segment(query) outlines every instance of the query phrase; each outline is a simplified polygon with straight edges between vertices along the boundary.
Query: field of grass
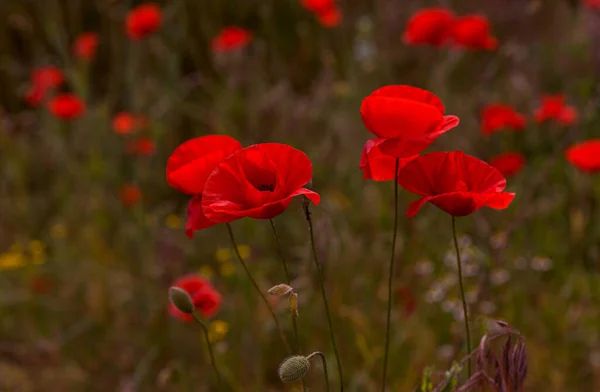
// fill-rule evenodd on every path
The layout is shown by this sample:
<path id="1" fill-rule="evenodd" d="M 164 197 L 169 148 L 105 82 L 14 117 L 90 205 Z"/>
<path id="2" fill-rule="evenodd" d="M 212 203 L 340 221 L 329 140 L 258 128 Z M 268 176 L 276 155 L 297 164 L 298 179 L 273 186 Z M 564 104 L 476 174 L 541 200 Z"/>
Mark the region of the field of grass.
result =
<path id="1" fill-rule="evenodd" d="M 528 373 L 524 391 L 563 392 L 600 391 L 600 176 L 581 172 L 567 162 L 564 150 L 573 143 L 600 137 L 600 12 L 566 0 L 454 0 L 448 1 L 338 0 L 342 22 L 326 27 L 297 0 L 156 0 L 163 17 L 158 29 L 138 41 L 127 35 L 125 19 L 137 0 L 1 0 L 0 5 L 0 391 L 122 391 L 302 391 L 301 383 L 282 384 L 276 369 L 288 354 L 270 315 L 236 258 L 225 224 L 196 232 L 192 240 L 185 235 L 187 196 L 168 186 L 164 176 L 168 158 L 178 145 L 192 137 L 224 133 L 247 145 L 266 142 L 286 143 L 305 152 L 313 163 L 312 189 L 321 195 L 321 204 L 311 207 L 317 253 L 321 262 L 344 374 L 345 391 L 381 391 L 385 344 L 388 272 L 394 220 L 394 183 L 364 180 L 359 165 L 363 144 L 372 137 L 361 121 L 361 101 L 379 86 L 405 84 L 429 90 L 442 99 L 447 113 L 459 116 L 461 125 L 438 138 L 426 151 L 462 151 L 486 161 L 502 152 L 517 151 L 526 157 L 524 169 L 507 179 L 507 190 L 517 195 L 506 210 L 483 209 L 456 220 L 474 345 L 502 319 L 521 333 L 527 344 Z M 416 196 L 400 188 L 398 205 L 400 210 L 387 381 L 388 392 L 415 391 L 429 365 L 442 374 L 467 354 L 450 216 L 429 204 L 413 219 L 404 213 Z M 333 391 L 340 385 L 305 215 L 299 198 L 274 219 L 298 298 L 298 338 L 303 353 L 324 352 Z M 401 38 L 411 14 L 426 6 L 444 6 L 458 14 L 486 14 L 500 45 L 493 51 L 408 45 Z M 207 277 L 223 298 L 219 313 L 205 321 L 224 386 L 217 388 L 201 326 L 170 317 L 168 290 L 175 280 L 192 272 Z M 231 223 L 241 254 L 263 293 L 286 280 L 268 220 L 244 218 Z M 84 100 L 85 112 L 71 122 L 56 117 L 45 102 L 31 105 L 32 70 L 51 65 L 61 70 L 66 81 L 45 96 L 68 91 Z M 482 134 L 482 109 L 495 101 L 507 104 L 528 117 L 524 131 Z M 539 125 L 533 115 L 545 94 L 563 94 L 579 115 L 569 126 L 550 121 Z M 215 50 L 213 39 L 224 26 L 240 26 L 252 33 L 249 44 L 232 51 Z M 87 60 L 73 53 L 73 42 L 83 32 L 97 32 L 97 51 Z M 268 297 L 289 341 L 294 337 L 287 298 Z M 316 360 L 304 381 L 309 391 L 326 391 L 321 367 Z M 115 131 L 113 119 L 120 112 L 132 113 L 138 126 L 124 134 Z M 464 368 L 458 384 L 467 380 Z"/>

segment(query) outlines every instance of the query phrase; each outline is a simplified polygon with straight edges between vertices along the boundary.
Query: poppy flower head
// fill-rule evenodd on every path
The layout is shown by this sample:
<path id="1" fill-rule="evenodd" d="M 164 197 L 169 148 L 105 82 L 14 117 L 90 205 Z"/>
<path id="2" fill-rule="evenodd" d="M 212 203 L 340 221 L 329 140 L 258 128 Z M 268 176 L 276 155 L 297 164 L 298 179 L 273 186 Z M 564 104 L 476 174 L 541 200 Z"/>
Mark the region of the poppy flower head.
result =
<path id="1" fill-rule="evenodd" d="M 74 120 L 82 116 L 86 110 L 85 104 L 77 95 L 67 93 L 55 96 L 48 104 L 48 109 L 52 115 L 65 121 L 69 121 Z"/>
<path id="2" fill-rule="evenodd" d="M 526 161 L 524 156 L 522 154 L 515 152 L 508 152 L 499 155 L 493 158 L 489 162 L 489 164 L 494 167 L 506 178 L 511 177 L 521 171 L 524 166 Z"/>
<path id="3" fill-rule="evenodd" d="M 130 39 L 135 40 L 140 40 L 146 38 L 160 28 L 162 23 L 162 12 L 159 6 L 153 3 L 144 3 L 130 10 L 126 18 L 126 31 Z"/>
<path id="4" fill-rule="evenodd" d="M 148 156 L 154 154 L 156 150 L 156 146 L 153 140 L 149 138 L 145 137 L 140 138 L 131 142 L 127 146 L 127 153 L 135 155 Z"/>
<path id="5" fill-rule="evenodd" d="M 127 184 L 129 185 L 124 185 L 121 189 L 120 193 L 120 197 L 122 204 L 126 207 L 131 207 L 137 204 L 142 198 L 142 194 L 139 186 Z"/>
<path id="6" fill-rule="evenodd" d="M 550 120 L 553 120 L 559 124 L 567 126 L 572 125 L 577 121 L 578 113 L 574 107 L 566 105 L 565 100 L 565 96 L 561 94 L 556 95 L 546 95 L 542 97 L 541 104 L 539 108 L 535 110 L 534 115 L 535 121 L 540 124 Z"/>
<path id="7" fill-rule="evenodd" d="M 450 31 L 454 18 L 454 14 L 445 8 L 426 8 L 415 13 L 409 20 L 407 24 L 406 29 L 403 35 L 403 42 L 407 44 L 416 45 L 431 45 L 437 47 L 441 46 L 446 42 L 449 37 Z"/>
<path id="8" fill-rule="evenodd" d="M 487 17 L 482 15 L 467 15 L 456 19 L 453 24 L 451 30 L 451 35 L 455 45 L 463 49 L 480 50 L 495 50 L 498 45 L 498 40 L 491 35 L 491 26 Z"/>
<path id="9" fill-rule="evenodd" d="M 40 105 L 43 101 L 45 94 L 45 90 L 42 88 L 38 86 L 33 85 L 29 87 L 29 88 L 26 92 L 24 97 L 26 102 L 31 106 L 35 107 Z"/>
<path id="10" fill-rule="evenodd" d="M 340 9 L 334 6 L 334 7 L 316 13 L 318 19 L 321 25 L 328 28 L 335 27 L 340 25 L 343 18 L 342 13 Z"/>
<path id="11" fill-rule="evenodd" d="M 207 280 L 197 275 L 186 275 L 174 282 L 173 286 L 182 289 L 188 293 L 192 301 L 194 307 L 203 317 L 208 318 L 214 316 L 220 309 L 222 301 L 221 296 Z M 193 320 L 192 315 L 184 313 L 177 309 L 173 303 L 169 303 L 168 311 L 172 317 L 188 322 Z"/>
<path id="12" fill-rule="evenodd" d="M 566 152 L 566 157 L 567 161 L 580 170 L 589 173 L 596 173 L 600 172 L 600 139 L 592 139 L 569 147 Z"/>
<path id="13" fill-rule="evenodd" d="M 583 2 L 586 7 L 590 9 L 600 9 L 600 0 L 584 0 Z"/>
<path id="14" fill-rule="evenodd" d="M 484 162 L 474 157 L 465 154 L 461 151 L 454 152 L 435 152 L 420 156 L 408 163 L 400 172 L 398 181 L 400 185 L 409 191 L 417 194 L 422 197 L 410 205 L 407 212 L 408 217 L 413 217 L 425 203 L 430 202 L 449 214 L 453 216 L 466 216 L 485 206 L 496 209 L 505 209 L 513 201 L 514 193 L 501 192 L 506 188 L 506 180 L 498 170 Z"/>
<path id="15" fill-rule="evenodd" d="M 61 70 L 53 66 L 34 68 L 31 74 L 31 84 L 24 97 L 27 103 L 31 106 L 38 106 L 42 104 L 48 90 L 58 87 L 64 82 L 64 76 Z"/>
<path id="16" fill-rule="evenodd" d="M 212 39 L 212 48 L 213 52 L 218 53 L 233 51 L 247 46 L 253 38 L 252 33 L 242 28 L 235 26 L 229 26 L 222 29 L 217 36 Z"/>
<path id="17" fill-rule="evenodd" d="M 382 153 L 378 146 L 386 140 L 384 139 L 373 139 L 367 141 L 363 150 L 360 162 L 360 168 L 363 172 L 363 178 L 367 179 L 371 179 L 375 181 L 387 181 L 394 180 L 396 175 L 394 171 L 396 163 L 396 158 Z M 417 155 L 400 159 L 398 171 L 400 171 L 408 162 L 417 157 Z"/>
<path id="18" fill-rule="evenodd" d="M 284 212 L 291 202 L 293 197 L 303 195 L 317 205 L 320 199 L 318 194 L 304 187 L 312 179 L 312 165 L 308 157 L 302 152 L 287 145 L 276 143 L 266 143 L 251 146 L 241 149 L 222 161 L 207 179 L 204 189 L 202 205 L 205 214 L 208 219 L 216 223 L 223 223 L 246 217 L 261 219 L 270 219 Z"/>
<path id="19" fill-rule="evenodd" d="M 335 4 L 334 0 L 300 0 L 300 4 L 307 10 L 316 14 L 322 13 L 335 8 Z"/>
<path id="20" fill-rule="evenodd" d="M 426 148 L 442 134 L 457 126 L 459 122 L 458 118 L 454 116 L 444 116 L 445 109 L 441 100 L 431 92 L 411 86 L 400 85 L 384 86 L 375 91 L 363 100 L 361 107 L 361 117 L 367 129 L 379 138 L 389 139 L 379 145 L 382 153 L 396 157 L 405 158 L 419 153 Z"/>
<path id="21" fill-rule="evenodd" d="M 88 32 L 82 34 L 77 37 L 73 45 L 73 51 L 75 56 L 85 61 L 91 61 L 95 57 L 99 40 L 98 34 L 92 32 Z"/>
<path id="22" fill-rule="evenodd" d="M 134 114 L 126 112 L 120 112 L 113 117 L 112 123 L 112 127 L 115 133 L 122 135 L 129 134 L 135 130 L 136 126 L 136 117 Z"/>
<path id="23" fill-rule="evenodd" d="M 241 143 L 234 138 L 224 135 L 208 135 L 189 140 L 181 144 L 171 155 L 167 162 L 166 175 L 167 181 L 170 186 L 184 193 L 191 195 L 198 195 L 202 194 L 207 179 L 220 162 L 238 150 L 242 148 Z"/>
<path id="24" fill-rule="evenodd" d="M 488 105 L 482 110 L 482 121 L 481 130 L 484 135 L 489 135 L 495 132 L 505 129 L 509 129 L 517 131 L 521 131 L 525 129 L 526 120 L 525 116 L 507 105 L 497 103 Z"/>

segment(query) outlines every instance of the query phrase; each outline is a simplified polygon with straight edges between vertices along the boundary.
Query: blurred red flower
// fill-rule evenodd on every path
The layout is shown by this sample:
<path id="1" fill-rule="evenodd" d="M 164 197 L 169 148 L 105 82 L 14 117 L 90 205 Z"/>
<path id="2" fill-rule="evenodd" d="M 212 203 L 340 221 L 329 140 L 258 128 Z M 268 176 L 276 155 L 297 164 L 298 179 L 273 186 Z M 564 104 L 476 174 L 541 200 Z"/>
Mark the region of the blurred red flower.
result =
<path id="1" fill-rule="evenodd" d="M 506 180 L 498 170 L 484 162 L 474 157 L 465 154 L 461 151 L 453 152 L 434 152 L 420 156 L 409 163 L 401 170 L 398 183 L 407 190 L 421 196 L 421 198 L 410 205 L 407 212 L 408 217 L 414 217 L 425 203 L 430 202 L 449 214 L 453 216 L 463 216 L 468 215 L 485 206 L 496 209 L 505 209 L 512 201 L 515 194 L 502 192 L 506 186 Z"/>
<path id="2" fill-rule="evenodd" d="M 202 195 L 207 179 L 219 163 L 242 147 L 241 143 L 233 138 L 223 135 L 208 135 L 189 140 L 178 146 L 167 161 L 166 178 L 170 186 L 186 194 L 194 195 L 188 206 L 188 214 L 186 226 L 186 233 L 191 239 L 194 231 L 210 227 L 216 224 L 205 217 L 202 207 Z"/>
<path id="3" fill-rule="evenodd" d="M 120 112 L 113 117 L 112 124 L 113 129 L 115 133 L 123 135 L 132 133 L 135 130 L 137 121 L 135 115 L 131 113 L 127 112 Z"/>
<path id="4" fill-rule="evenodd" d="M 162 23 L 162 12 L 159 6 L 154 3 L 144 3 L 130 10 L 126 18 L 126 31 L 130 39 L 135 40 L 140 40 L 146 38 L 160 28 Z"/>
<path id="5" fill-rule="evenodd" d="M 73 46 L 73 51 L 75 56 L 85 61 L 89 61 L 93 60 L 96 54 L 98 43 L 99 45 L 99 38 L 97 33 L 91 32 L 87 32 L 79 35 L 75 40 Z"/>
<path id="6" fill-rule="evenodd" d="M 592 139 L 569 147 L 566 152 L 566 159 L 574 166 L 583 172 L 594 173 L 600 172 L 600 139 Z"/>
<path id="7" fill-rule="evenodd" d="M 320 23 L 325 27 L 335 27 L 341 24 L 343 17 L 342 13 L 340 9 L 336 7 L 333 7 L 317 13 L 315 13 Z"/>
<path id="8" fill-rule="evenodd" d="M 207 179 L 203 194 L 202 206 L 207 219 L 217 223 L 223 223 L 233 221 L 245 217 L 260 219 L 270 219 L 284 212 L 291 202 L 293 197 L 303 195 L 317 205 L 321 197 L 316 193 L 304 187 L 312 180 L 312 164 L 306 154 L 288 145 L 276 143 L 264 143 L 255 145 L 241 149 L 222 161 Z"/>
<path id="9" fill-rule="evenodd" d="M 497 48 L 498 44 L 498 40 L 491 35 L 491 27 L 488 18 L 483 15 L 467 15 L 458 18 L 455 20 L 451 29 L 451 35 L 455 45 L 463 49 L 482 50 L 493 50 Z"/>
<path id="10" fill-rule="evenodd" d="M 459 120 L 456 116 L 444 115 L 445 108 L 440 99 L 431 92 L 414 87 L 402 85 L 392 85 L 383 87 L 375 91 L 363 100 L 361 107 L 361 115 L 363 122 L 368 130 L 377 136 L 386 140 L 379 144 L 380 150 L 385 154 L 402 158 L 406 158 L 419 153 L 425 149 L 442 134 L 458 125 Z"/>
<path id="11" fill-rule="evenodd" d="M 550 120 L 553 120 L 562 125 L 567 125 L 565 126 L 573 125 L 577 120 L 578 115 L 577 111 L 574 107 L 565 105 L 565 96 L 561 94 L 556 95 L 546 95 L 542 97 L 541 106 L 535 110 L 534 115 L 535 121 L 540 124 Z"/>
<path id="12" fill-rule="evenodd" d="M 485 107 L 482 112 L 482 121 L 481 130 L 484 135 L 489 135 L 495 132 L 505 129 L 511 129 L 516 131 L 520 131 L 524 130 L 526 122 L 525 116 L 509 106 L 501 103 L 493 103 L 495 104 L 490 104 Z"/>
<path id="13" fill-rule="evenodd" d="M 212 49 L 214 53 L 219 53 L 231 51 L 245 47 L 250 43 L 253 37 L 251 32 L 236 26 L 229 26 L 222 29 L 217 36 L 212 39 Z"/>
<path id="14" fill-rule="evenodd" d="M 33 293 L 38 294 L 46 294 L 51 292 L 55 288 L 55 284 L 54 280 L 43 275 L 36 275 L 31 278 L 29 284 L 30 288 Z"/>
<path id="15" fill-rule="evenodd" d="M 410 18 L 407 24 L 406 29 L 403 35 L 403 42 L 408 44 L 417 45 L 430 45 L 438 47 L 443 45 L 449 37 L 450 33 L 450 29 L 455 16 L 452 12 L 444 8 L 427 8 L 418 11 Z"/>
<path id="16" fill-rule="evenodd" d="M 137 204 L 142 199 L 142 195 L 141 191 L 139 187 L 135 185 L 126 184 L 121 188 L 120 193 L 120 197 L 122 204 L 126 207 L 131 207 Z"/>
<path id="17" fill-rule="evenodd" d="M 189 294 L 195 309 L 204 317 L 207 318 L 214 316 L 220 309 L 222 301 L 221 296 L 207 280 L 197 275 L 186 275 L 174 282 L 173 286 L 183 289 Z M 186 322 L 192 321 L 194 316 L 184 313 L 177 309 L 173 303 L 169 303 L 168 310 L 171 316 Z"/>
<path id="18" fill-rule="evenodd" d="M 77 96 L 69 93 L 66 93 L 55 96 L 48 104 L 48 109 L 52 115 L 66 121 L 70 121 L 81 117 L 86 111 L 85 103 Z"/>
<path id="19" fill-rule="evenodd" d="M 61 70 L 54 66 L 47 66 L 36 68 L 32 71 L 31 78 L 31 85 L 25 95 L 25 99 L 30 106 L 38 106 L 41 104 L 45 97 L 47 90 L 59 87 L 64 81 L 64 76 Z"/>
<path id="20" fill-rule="evenodd" d="M 583 0 L 584 5 L 589 8 L 594 9 L 600 9 L 600 0 Z"/>
<path id="21" fill-rule="evenodd" d="M 416 309 L 417 301 L 413 292 L 409 287 L 400 287 L 398 290 L 399 302 L 401 303 L 404 314 L 406 317 L 410 317 Z"/>
<path id="22" fill-rule="evenodd" d="M 127 147 L 127 151 L 129 154 L 133 154 L 145 156 L 152 155 L 156 150 L 156 146 L 153 140 L 146 137 L 142 137 L 138 139 L 129 143 Z"/>
<path id="23" fill-rule="evenodd" d="M 332 9 L 336 7 L 334 0 L 300 0 L 300 4 L 307 10 L 316 14 L 322 13 Z"/>
<path id="24" fill-rule="evenodd" d="M 373 139 L 367 141 L 363 150 L 360 162 L 360 168 L 363 172 L 363 178 L 378 181 L 387 181 L 396 179 L 394 171 L 396 158 L 383 154 L 379 148 L 379 145 L 387 139 Z M 408 162 L 417 157 L 417 155 L 400 159 L 399 164 L 399 172 Z"/>
<path id="25" fill-rule="evenodd" d="M 503 176 L 507 178 L 512 176 L 516 174 L 521 171 L 524 166 L 526 161 L 524 156 L 522 154 L 515 152 L 507 152 L 490 159 L 489 164 L 497 169 Z"/>

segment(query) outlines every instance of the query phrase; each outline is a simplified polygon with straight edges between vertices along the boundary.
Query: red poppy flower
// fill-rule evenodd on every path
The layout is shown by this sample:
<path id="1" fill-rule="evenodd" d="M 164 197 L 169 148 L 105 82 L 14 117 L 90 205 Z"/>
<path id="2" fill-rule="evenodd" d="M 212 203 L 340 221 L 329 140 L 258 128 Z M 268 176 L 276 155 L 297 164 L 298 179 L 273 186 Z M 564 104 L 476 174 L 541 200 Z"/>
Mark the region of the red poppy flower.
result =
<path id="1" fill-rule="evenodd" d="M 587 8 L 594 9 L 600 9 L 600 0 L 584 0 L 584 4 Z"/>
<path id="2" fill-rule="evenodd" d="M 497 209 L 505 209 L 512 201 L 515 194 L 502 192 L 506 186 L 506 180 L 498 170 L 484 162 L 474 157 L 465 154 L 461 151 L 453 152 L 433 152 L 418 157 L 406 165 L 399 174 L 399 184 L 409 191 L 417 194 L 422 197 L 410 205 L 407 212 L 408 217 L 413 217 L 425 203 L 430 202 L 439 208 L 453 216 L 466 216 L 485 206 Z"/>
<path id="3" fill-rule="evenodd" d="M 221 295 L 217 292 L 209 282 L 200 276 L 192 275 L 188 275 L 180 278 L 172 285 L 175 287 L 181 288 L 189 294 L 194 307 L 203 317 L 208 318 L 214 316 L 220 309 L 222 301 Z M 188 322 L 193 320 L 193 316 L 182 312 L 176 308 L 173 303 L 169 303 L 168 311 L 172 317 Z"/>
<path id="4" fill-rule="evenodd" d="M 507 178 L 512 176 L 516 174 L 521 171 L 524 166 L 526 161 L 524 156 L 522 154 L 515 152 L 508 152 L 499 155 L 495 157 L 490 160 L 489 164 L 497 169 L 503 176 Z"/>
<path id="5" fill-rule="evenodd" d="M 156 147 L 155 143 L 150 138 L 142 137 L 135 141 L 130 142 L 127 147 L 127 151 L 129 154 L 133 154 L 145 156 L 152 155 L 156 151 Z"/>
<path id="6" fill-rule="evenodd" d="M 115 133 L 123 135 L 132 133 L 136 127 L 136 117 L 134 114 L 126 112 L 121 112 L 113 117 L 112 124 L 113 129 Z"/>
<path id="7" fill-rule="evenodd" d="M 481 130 L 484 135 L 488 135 L 503 129 L 511 129 L 517 131 L 522 131 L 525 127 L 526 119 L 524 115 L 519 113 L 511 107 L 504 104 L 497 103 L 488 105 L 483 109 L 482 116 L 482 123 Z"/>
<path id="8" fill-rule="evenodd" d="M 153 3 L 145 3 L 130 10 L 126 18 L 126 30 L 130 39 L 135 40 L 144 39 L 159 29 L 162 23 L 162 12 L 159 6 Z"/>
<path id="9" fill-rule="evenodd" d="M 334 0 L 301 0 L 300 3 L 307 10 L 316 14 L 322 13 L 332 9 L 336 8 Z"/>
<path id="10" fill-rule="evenodd" d="M 124 185 L 121 189 L 120 193 L 120 197 L 122 204 L 126 207 L 131 207 L 137 204 L 142 198 L 142 194 L 140 188 L 135 185 Z"/>
<path id="11" fill-rule="evenodd" d="M 561 94 L 558 95 L 546 95 L 542 97 L 541 106 L 535 110 L 534 115 L 535 121 L 538 123 L 543 123 L 550 120 L 553 120 L 562 125 L 567 125 L 565 126 L 573 125 L 577 120 L 578 115 L 577 110 L 573 107 L 565 105 L 565 96 Z"/>
<path id="12" fill-rule="evenodd" d="M 429 91 L 410 86 L 400 85 L 398 86 L 385 86 L 375 91 L 363 100 L 361 107 L 361 114 L 363 122 L 368 130 L 380 138 L 388 139 L 378 145 L 382 152 L 395 157 L 406 158 L 419 153 L 425 149 L 442 134 L 458 125 L 459 120 L 456 116 L 444 115 L 445 108 L 440 99 Z"/>
<path id="13" fill-rule="evenodd" d="M 488 18 L 482 15 L 468 15 L 456 19 L 453 24 L 451 31 L 452 38 L 456 46 L 466 49 L 479 50 L 493 50 L 497 48 L 498 44 L 498 40 L 491 35 L 491 28 Z"/>
<path id="14" fill-rule="evenodd" d="M 430 45 L 438 47 L 445 43 L 449 37 L 450 32 L 450 28 L 455 17 L 453 13 L 444 8 L 426 8 L 415 13 L 409 20 L 405 31 L 403 35 L 403 42 L 414 45 Z"/>
<path id="15" fill-rule="evenodd" d="M 210 175 L 220 162 L 238 150 L 242 148 L 241 143 L 235 139 L 231 137 L 223 135 L 208 135 L 189 140 L 180 145 L 172 154 L 167 162 L 166 175 L 167 181 L 170 186 L 186 194 L 193 195 L 199 195 L 203 193 L 206 181 Z"/>
<path id="16" fill-rule="evenodd" d="M 594 173 L 595 172 L 600 172 L 600 139 L 592 139 L 569 147 L 566 152 L 566 157 L 569 162 L 580 170 L 586 172 Z"/>
<path id="17" fill-rule="evenodd" d="M 302 152 L 287 145 L 275 143 L 256 144 L 239 150 L 221 162 L 207 179 L 203 194 L 202 206 L 205 214 L 208 219 L 216 223 L 223 223 L 246 217 L 261 219 L 270 219 L 284 212 L 295 196 L 304 195 L 315 204 L 319 204 L 320 196 L 316 193 L 303 187 L 312 179 L 312 165 L 308 157 Z"/>
<path id="18" fill-rule="evenodd" d="M 321 25 L 325 27 L 334 27 L 340 25 L 343 18 L 342 13 L 340 9 L 336 7 L 333 7 L 317 13 L 316 14 L 318 19 Z"/>
<path id="19" fill-rule="evenodd" d="M 59 118 L 66 121 L 70 121 L 80 117 L 84 114 L 86 110 L 85 103 L 76 95 L 66 93 L 68 94 L 61 94 L 54 97 L 48 104 L 48 109 L 50 113 Z"/>
<path id="20" fill-rule="evenodd" d="M 39 106 L 43 101 L 46 95 L 47 90 L 60 86 L 64 81 L 64 75 L 59 69 L 53 66 L 47 66 L 34 69 L 31 75 L 31 85 L 25 95 L 25 99 L 28 104 L 32 106 Z"/>
<path id="21" fill-rule="evenodd" d="M 33 70 L 31 77 L 32 82 L 35 86 L 39 86 L 44 89 L 51 88 L 55 88 L 60 86 L 64 81 L 64 76 L 61 70 L 54 66 L 47 66 L 45 67 L 40 67 Z"/>
<path id="22" fill-rule="evenodd" d="M 95 56 L 99 42 L 98 34 L 91 32 L 81 34 L 77 37 L 73 45 L 73 51 L 76 57 L 86 61 L 91 61 Z"/>
<path id="23" fill-rule="evenodd" d="M 373 139 L 367 141 L 363 150 L 360 162 L 360 168 L 363 172 L 363 178 L 378 181 L 387 181 L 396 179 L 394 171 L 396 163 L 396 158 L 383 154 L 379 148 L 379 145 L 387 139 Z M 399 162 L 399 171 L 409 162 L 418 156 L 416 155 L 406 158 L 401 158 Z"/>
<path id="24" fill-rule="evenodd" d="M 222 29 L 217 36 L 212 39 L 212 49 L 214 53 L 219 53 L 231 51 L 245 47 L 252 41 L 252 33 L 242 28 L 235 26 L 230 26 Z"/>
<path id="25" fill-rule="evenodd" d="M 417 302 L 416 298 L 412 290 L 408 287 L 402 287 L 398 289 L 399 302 L 401 303 L 404 313 L 405 317 L 410 317 L 414 312 L 416 310 Z"/>

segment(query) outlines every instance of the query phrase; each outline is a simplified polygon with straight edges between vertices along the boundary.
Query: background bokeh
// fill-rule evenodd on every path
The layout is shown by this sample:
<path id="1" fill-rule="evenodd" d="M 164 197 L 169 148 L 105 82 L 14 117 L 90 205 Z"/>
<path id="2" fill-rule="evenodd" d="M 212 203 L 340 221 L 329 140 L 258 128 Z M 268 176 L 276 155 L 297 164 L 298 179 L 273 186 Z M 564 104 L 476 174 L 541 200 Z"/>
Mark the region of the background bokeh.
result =
<path id="1" fill-rule="evenodd" d="M 385 84 L 407 84 L 428 89 L 443 99 L 448 113 L 460 116 L 461 125 L 441 137 L 429 150 L 461 150 L 485 160 L 504 151 L 519 151 L 528 158 L 524 170 L 508 180 L 508 190 L 518 193 L 514 203 L 505 211 L 482 210 L 458 221 L 469 299 L 476 321 L 475 338 L 479 340 L 490 318 L 506 320 L 527 338 L 529 357 L 528 391 L 600 391 L 600 211 L 600 177 L 586 176 L 567 164 L 563 151 L 571 143 L 599 135 L 600 14 L 571 1 L 475 0 L 437 1 L 339 0 L 344 19 L 338 27 L 326 28 L 296 0 L 157 0 L 163 11 L 163 26 L 146 40 L 132 41 L 125 34 L 124 19 L 135 1 L 103 0 L 1 0 L 0 5 L 0 391 L 213 391 L 211 371 L 200 328 L 168 317 L 167 288 L 177 278 L 190 272 L 207 276 L 223 296 L 223 309 L 209 324 L 223 375 L 233 391 L 291 391 L 278 380 L 276 368 L 286 354 L 267 312 L 233 257 L 225 226 L 215 226 L 189 239 L 184 235 L 186 197 L 167 186 L 164 173 L 167 158 L 177 145 L 192 137 L 213 133 L 232 135 L 246 145 L 269 141 L 287 143 L 306 152 L 314 163 L 313 187 L 324 199 L 313 211 L 318 250 L 322 259 L 349 391 L 376 391 L 380 383 L 384 345 L 387 272 L 393 220 L 392 184 L 364 181 L 358 165 L 363 144 L 371 135 L 364 129 L 359 112 L 361 99 Z M 429 205 L 414 219 L 401 218 L 388 386 L 391 391 L 411 391 L 428 365 L 443 371 L 462 356 L 462 321 L 449 216 Z M 303 213 L 298 200 L 276 220 L 299 294 L 301 343 L 306 352 L 322 350 L 335 368 Z M 407 20 L 418 8 L 445 5 L 459 14 L 479 12 L 489 16 L 500 43 L 498 50 L 477 52 L 404 45 L 400 39 Z M 33 68 L 52 64 L 64 71 L 67 81 L 60 90 L 74 92 L 86 101 L 86 115 L 68 123 L 53 117 L 44 106 L 33 108 L 24 100 Z M 245 219 L 232 223 L 244 257 L 264 290 L 285 280 L 267 221 Z M 505 102 L 530 116 L 523 133 L 500 132 L 484 138 L 480 131 L 481 109 L 491 102 Z M 576 126 L 537 125 L 530 117 L 545 93 L 563 93 L 580 114 Z M 253 41 L 240 51 L 213 54 L 210 41 L 226 25 L 242 26 L 253 33 Z M 89 62 L 78 60 L 70 49 L 75 38 L 85 30 L 99 33 L 98 54 Z M 122 110 L 146 117 L 145 124 L 132 135 L 114 133 L 112 118 Z M 132 154 L 129 145 L 142 136 L 156 144 L 150 154 Z M 142 196 L 138 202 L 123 203 L 121 193 L 124 185 L 138 186 Z M 290 333 L 289 311 L 285 300 L 273 306 Z M 323 390 L 320 370 L 306 378 L 313 391 Z M 401 191 L 401 211 L 415 196 Z"/>

